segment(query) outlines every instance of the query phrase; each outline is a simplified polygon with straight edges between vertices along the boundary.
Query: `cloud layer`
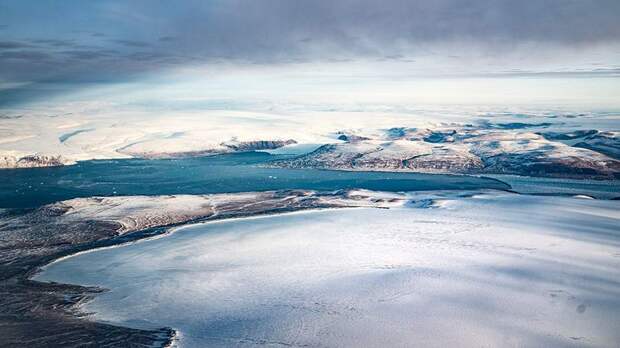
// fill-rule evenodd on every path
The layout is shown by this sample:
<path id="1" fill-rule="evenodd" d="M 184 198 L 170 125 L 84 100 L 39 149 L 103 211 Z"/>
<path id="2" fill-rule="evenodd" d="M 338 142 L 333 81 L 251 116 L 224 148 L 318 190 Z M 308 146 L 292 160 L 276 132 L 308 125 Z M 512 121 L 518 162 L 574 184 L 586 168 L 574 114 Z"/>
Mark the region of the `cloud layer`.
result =
<path id="1" fill-rule="evenodd" d="M 424 61 L 450 62 L 448 71 L 471 66 L 471 60 L 483 65 L 487 62 L 512 68 L 517 72 L 555 70 L 548 62 L 558 62 L 554 67 L 577 66 L 583 70 L 583 62 L 593 65 L 591 71 L 611 71 L 616 75 L 618 66 L 611 64 L 620 54 L 620 2 L 613 0 L 578 1 L 570 0 L 513 1 L 505 0 L 390 0 L 386 1 L 358 0 L 323 1 L 251 0 L 217 0 L 209 1 L 187 0 L 180 2 L 142 0 L 129 2 L 117 0 L 96 2 L 73 0 L 59 2 L 50 0 L 33 1 L 1 0 L 0 8 L 0 88 L 6 89 L 34 82 L 116 81 L 144 73 L 186 66 L 223 63 L 256 64 L 327 63 L 366 60 L 417 64 Z M 442 73 L 441 66 L 430 70 Z M 570 61 L 574 55 L 580 64 Z"/>

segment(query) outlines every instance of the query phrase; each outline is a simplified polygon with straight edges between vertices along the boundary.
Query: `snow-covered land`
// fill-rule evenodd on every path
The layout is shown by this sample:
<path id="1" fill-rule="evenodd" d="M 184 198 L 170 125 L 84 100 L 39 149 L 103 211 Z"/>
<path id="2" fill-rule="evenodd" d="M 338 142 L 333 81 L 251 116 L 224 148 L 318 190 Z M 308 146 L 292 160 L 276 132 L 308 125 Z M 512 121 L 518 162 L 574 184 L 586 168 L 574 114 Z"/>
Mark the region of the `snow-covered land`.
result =
<path id="1" fill-rule="evenodd" d="M 569 145 L 528 128 L 547 128 L 548 125 L 522 123 L 494 124 L 483 124 L 474 125 L 446 125 L 430 128 L 409 128 L 401 127 L 388 129 L 372 137 L 358 134 L 340 134 L 343 143 L 326 145 L 306 155 L 281 161 L 277 164 L 285 167 L 357 170 L 409 171 L 422 172 L 479 174 L 513 174 L 517 175 L 586 178 L 604 178 L 613 179 L 620 176 L 620 161 L 594 150 L 601 149 L 613 156 L 620 143 L 620 138 L 614 133 L 602 133 L 588 136 L 574 146 Z"/>
<path id="2" fill-rule="evenodd" d="M 307 156 L 282 164 L 291 167 L 315 167 L 335 169 L 383 170 L 396 171 L 509 174 L 585 178 L 615 178 L 620 171 L 618 152 L 620 141 L 616 114 L 605 112 L 573 113 L 549 109 L 528 111 L 467 107 L 416 109 L 373 106 L 333 106 L 333 110 L 317 110 L 311 106 L 256 106 L 238 110 L 147 108 L 110 103 L 76 102 L 4 111 L 0 118 L 0 168 L 38 167 L 73 164 L 81 160 L 127 158 L 131 157 L 160 158 L 207 155 L 232 152 L 279 149 L 279 153 L 299 153 L 301 149 L 311 150 L 321 145 L 326 145 Z"/>
<path id="3" fill-rule="evenodd" d="M 101 291 L 97 289 L 56 283 L 33 282 L 28 278 L 41 267 L 55 259 L 99 247 L 116 245 L 163 234 L 168 231 L 163 227 L 199 219 L 208 220 L 317 208 L 352 207 L 389 207 L 403 204 L 405 196 L 380 194 L 367 191 L 320 192 L 296 190 L 283 190 L 253 193 L 202 195 L 131 196 L 117 197 L 95 197 L 71 199 L 42 206 L 35 209 L 0 209 L 0 285 L 2 292 L 0 300 L 4 321 L 0 331 L 2 346 L 34 346 L 38 347 L 95 346 L 168 347 L 176 332 L 168 327 L 146 330 L 123 327 L 86 320 L 77 306 Z"/>
<path id="4" fill-rule="evenodd" d="M 407 346 L 460 347 L 498 346 L 507 347 L 579 346 L 612 347 L 620 341 L 620 325 L 616 315 L 620 309 L 620 202 L 613 201 L 491 193 L 459 197 L 439 193 L 410 195 L 408 203 L 388 209 L 365 208 L 303 212 L 184 226 L 171 235 L 118 248 L 99 250 L 67 258 L 50 265 L 37 279 L 101 286 L 111 289 L 86 305 L 85 311 L 94 311 L 96 319 L 138 327 L 172 326 L 180 332 L 180 346 L 274 346 L 403 347 Z M 384 194 L 387 200 L 403 195 Z"/>

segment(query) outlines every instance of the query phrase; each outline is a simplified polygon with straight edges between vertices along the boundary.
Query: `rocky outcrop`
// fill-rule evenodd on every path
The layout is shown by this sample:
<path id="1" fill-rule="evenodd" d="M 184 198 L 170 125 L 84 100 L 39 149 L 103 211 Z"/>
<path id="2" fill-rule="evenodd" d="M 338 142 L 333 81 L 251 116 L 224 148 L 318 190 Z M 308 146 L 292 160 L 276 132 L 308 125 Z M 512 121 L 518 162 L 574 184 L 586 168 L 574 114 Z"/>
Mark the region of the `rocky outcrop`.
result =
<path id="1" fill-rule="evenodd" d="M 441 132 L 443 131 L 432 132 L 428 135 L 423 138 L 424 141 L 431 143 L 433 143 L 454 142 L 454 136 L 458 133 L 454 130 L 450 130 L 452 131 Z"/>
<path id="2" fill-rule="evenodd" d="M 291 138 L 287 140 L 267 140 L 245 141 L 234 141 L 222 143 L 221 145 L 235 152 L 243 152 L 276 149 L 288 145 L 296 144 L 297 142 Z"/>
<path id="3" fill-rule="evenodd" d="M 276 149 L 287 145 L 296 144 L 297 142 L 292 139 L 286 140 L 263 140 L 241 141 L 233 140 L 214 145 L 200 150 L 184 151 L 171 151 L 147 152 L 133 151 L 130 147 L 119 152 L 130 156 L 139 158 L 156 159 L 183 158 L 192 157 L 211 156 L 220 154 L 224 154 L 240 152 L 246 152 Z"/>
<path id="4" fill-rule="evenodd" d="M 539 133 L 546 138 L 544 139 L 555 141 L 561 141 L 567 144 L 570 144 L 575 147 L 587 149 L 601 153 L 615 159 L 620 159 L 620 132 L 610 132 L 612 131 L 603 132 L 593 129 L 587 130 L 578 130 L 570 132 L 549 132 Z"/>
<path id="5" fill-rule="evenodd" d="M 8 155 L 2 156 L 0 158 L 0 168 L 22 168 L 45 167 L 63 166 L 64 165 L 73 164 L 76 162 L 59 155 L 58 156 L 50 155 L 33 154 L 21 157 Z"/>
<path id="6" fill-rule="evenodd" d="M 572 140 L 591 136 L 597 134 L 598 130 L 591 129 L 589 130 L 578 130 L 570 132 L 550 132 L 538 133 L 545 137 L 545 139 L 554 141 L 557 140 Z"/>
<path id="7" fill-rule="evenodd" d="M 468 173 L 477 172 L 484 168 L 484 163 L 479 157 L 467 152 L 459 151 L 449 148 L 434 148 L 431 154 L 417 156 L 407 160 L 403 163 L 404 167 L 413 171 L 426 172 Z"/>
<path id="8" fill-rule="evenodd" d="M 601 133 L 592 134 L 586 137 L 581 141 L 575 144 L 574 146 L 591 150 L 604 154 L 608 156 L 616 159 L 620 159 L 620 132 L 599 132 Z"/>
<path id="9" fill-rule="evenodd" d="M 340 131 L 340 132 L 335 133 L 337 134 L 337 139 L 342 141 L 349 142 L 355 142 L 364 140 L 368 140 L 370 139 L 366 137 Z"/>

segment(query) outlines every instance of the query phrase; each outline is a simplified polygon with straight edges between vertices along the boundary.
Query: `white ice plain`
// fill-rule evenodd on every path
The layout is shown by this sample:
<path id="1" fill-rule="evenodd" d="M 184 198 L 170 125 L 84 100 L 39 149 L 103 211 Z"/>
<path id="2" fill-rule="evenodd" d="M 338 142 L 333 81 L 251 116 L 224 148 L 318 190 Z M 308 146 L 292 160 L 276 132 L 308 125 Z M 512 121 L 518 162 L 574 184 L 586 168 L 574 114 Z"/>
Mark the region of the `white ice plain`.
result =
<path id="1" fill-rule="evenodd" d="M 53 263 L 35 279 L 100 286 L 111 289 L 84 307 L 95 319 L 137 327 L 172 327 L 180 332 L 180 347 L 217 346 L 401 347 L 516 347 L 584 346 L 615 347 L 620 341 L 620 202 L 572 198 L 521 196 L 510 194 L 488 194 L 439 202 L 432 208 L 414 208 L 415 204 L 393 209 L 357 209 L 316 211 L 209 223 L 180 228 L 169 236 L 121 247 L 90 252 Z"/>

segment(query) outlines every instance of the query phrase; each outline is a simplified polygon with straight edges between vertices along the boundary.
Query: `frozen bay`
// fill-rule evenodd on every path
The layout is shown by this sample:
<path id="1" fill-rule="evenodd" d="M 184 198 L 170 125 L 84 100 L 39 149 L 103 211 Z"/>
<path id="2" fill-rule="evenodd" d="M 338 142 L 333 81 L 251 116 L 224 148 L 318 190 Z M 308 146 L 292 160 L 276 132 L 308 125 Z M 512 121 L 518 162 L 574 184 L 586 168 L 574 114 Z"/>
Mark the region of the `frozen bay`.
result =
<path id="1" fill-rule="evenodd" d="M 110 249 L 98 250 L 63 259 L 48 266 L 34 279 L 97 286 L 111 289 L 86 305 L 84 311 L 96 313 L 94 319 L 125 325 L 149 328 L 169 326 L 180 332 L 179 346 L 338 346 L 355 347 L 408 346 L 415 341 L 417 346 L 614 346 L 620 339 L 620 231 L 620 202 L 571 198 L 526 196 L 504 193 L 435 201 L 432 208 L 365 209 L 325 210 L 188 225 L 168 236 Z"/>

